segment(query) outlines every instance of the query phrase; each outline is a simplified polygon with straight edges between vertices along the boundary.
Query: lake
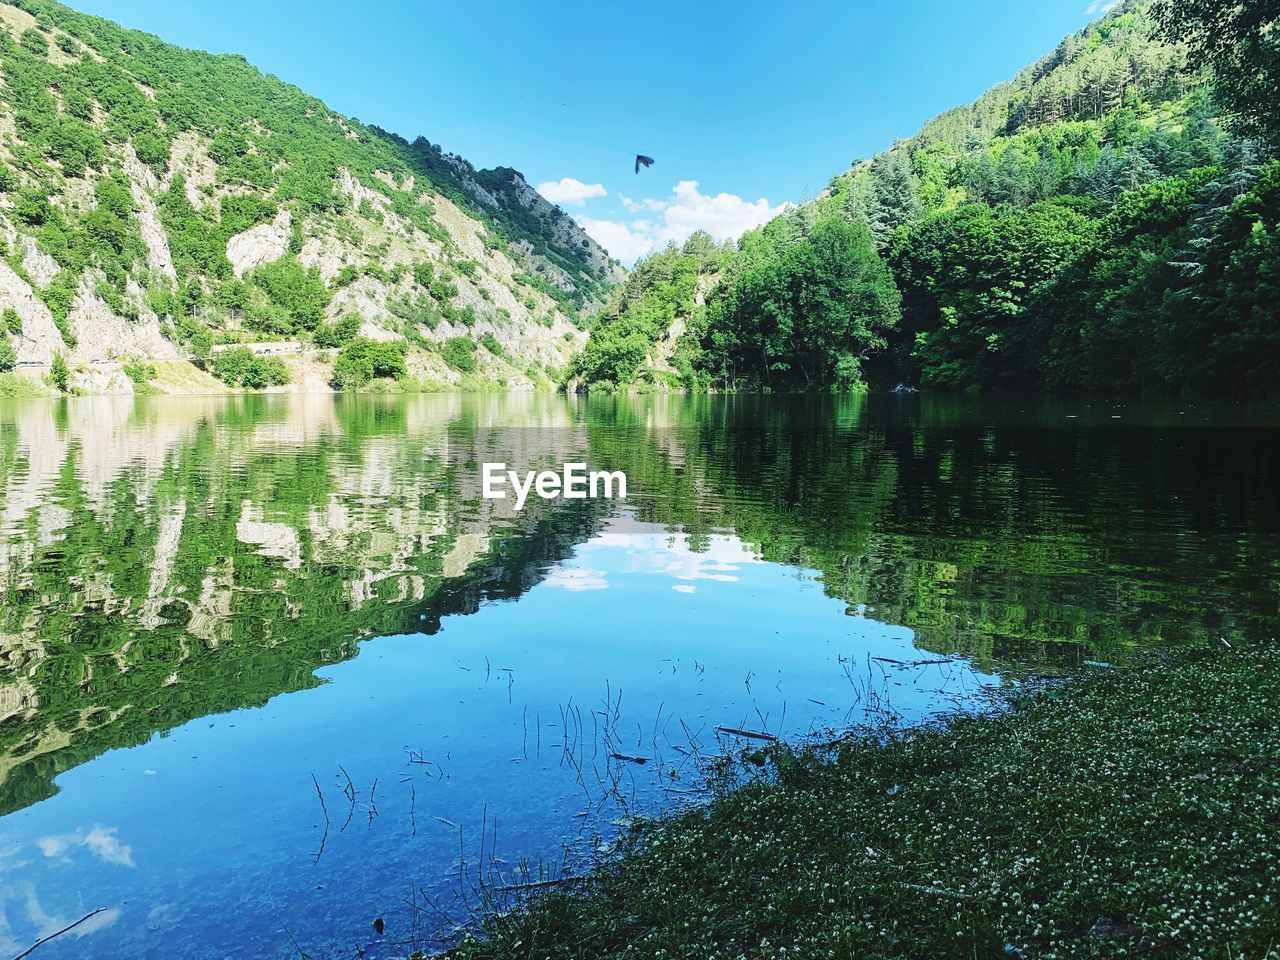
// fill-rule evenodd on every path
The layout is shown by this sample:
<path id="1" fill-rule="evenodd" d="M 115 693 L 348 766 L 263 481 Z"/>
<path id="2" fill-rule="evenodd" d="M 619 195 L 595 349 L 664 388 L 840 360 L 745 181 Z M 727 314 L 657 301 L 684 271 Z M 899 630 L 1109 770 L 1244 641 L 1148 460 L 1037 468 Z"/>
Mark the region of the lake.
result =
<path id="1" fill-rule="evenodd" d="M 1124 663 L 1166 645 L 1273 631 L 1280 597 L 1279 417 L 1275 411 L 1180 403 L 872 395 L 840 397 L 313 396 L 0 401 L 0 956 L 11 956 L 101 907 L 90 919 L 39 948 L 38 957 L 393 957 L 431 946 L 501 891 L 564 878 L 606 854 L 633 817 L 702 801 L 718 756 L 750 759 L 765 735 L 802 740 L 863 723 L 917 723 L 957 710 L 987 709 L 1006 686 Z M 497 502 L 480 497 L 481 463 L 542 470 L 572 460 L 627 472 L 627 500 Z"/>

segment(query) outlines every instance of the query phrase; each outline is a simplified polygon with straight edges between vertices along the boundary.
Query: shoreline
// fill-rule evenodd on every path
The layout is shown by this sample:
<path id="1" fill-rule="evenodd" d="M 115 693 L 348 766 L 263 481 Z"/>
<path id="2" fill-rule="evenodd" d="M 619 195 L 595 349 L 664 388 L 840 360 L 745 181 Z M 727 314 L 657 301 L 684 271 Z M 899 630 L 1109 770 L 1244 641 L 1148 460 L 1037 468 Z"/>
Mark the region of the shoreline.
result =
<path id="1" fill-rule="evenodd" d="M 509 912 L 493 912 L 447 954 L 457 960 L 528 957 L 1008 957 L 1039 958 L 1132 956 L 1275 957 L 1280 946 L 1280 779 L 1280 740 L 1272 727 L 1280 709 L 1280 650 L 1269 643 L 1234 641 L 1166 651 L 1124 670 L 1103 670 L 1008 697 L 1008 709 L 901 731 L 891 736 L 856 735 L 828 749 L 774 745 L 764 752 L 765 781 L 741 784 L 703 806 L 651 821 L 630 838 L 626 851 L 565 888 L 540 889 Z"/>

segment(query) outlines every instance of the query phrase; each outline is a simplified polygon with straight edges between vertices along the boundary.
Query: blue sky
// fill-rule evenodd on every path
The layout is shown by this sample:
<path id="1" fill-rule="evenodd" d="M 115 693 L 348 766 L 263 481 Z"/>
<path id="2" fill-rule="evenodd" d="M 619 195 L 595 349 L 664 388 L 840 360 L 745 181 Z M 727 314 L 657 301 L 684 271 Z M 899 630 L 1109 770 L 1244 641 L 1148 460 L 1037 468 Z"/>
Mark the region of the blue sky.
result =
<path id="1" fill-rule="evenodd" d="M 623 261 L 700 226 L 724 237 L 761 222 L 783 203 L 815 194 L 854 158 L 869 156 L 950 106 L 963 104 L 1033 60 L 1089 20 L 1088 0 L 915 0 L 682 2 L 601 0 L 375 0 L 360 5 L 332 0 L 222 0 L 214 4 L 157 0 L 71 0 L 72 5 L 186 46 L 244 54 L 255 66 L 296 84 L 341 112 L 412 138 L 420 134 L 481 166 L 512 165 L 559 202 Z M 637 176 L 631 171 L 636 151 L 652 155 L 657 163 Z"/>

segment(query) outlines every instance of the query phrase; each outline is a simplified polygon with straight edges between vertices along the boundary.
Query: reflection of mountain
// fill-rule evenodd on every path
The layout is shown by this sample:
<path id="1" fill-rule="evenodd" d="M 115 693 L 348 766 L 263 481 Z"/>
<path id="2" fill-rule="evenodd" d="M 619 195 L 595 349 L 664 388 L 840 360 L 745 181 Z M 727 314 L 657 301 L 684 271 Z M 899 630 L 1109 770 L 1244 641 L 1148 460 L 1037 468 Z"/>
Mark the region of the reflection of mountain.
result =
<path id="1" fill-rule="evenodd" d="M 49 795 L 55 775 L 105 750 L 133 744 L 198 716 L 260 704 L 278 693 L 315 684 L 314 669 L 354 655 L 356 640 L 376 634 L 436 631 L 444 614 L 473 611 L 483 598 L 517 596 L 596 526 L 598 511 L 530 504 L 518 517 L 479 497 L 477 462 L 509 458 L 514 445 L 531 461 L 569 459 L 585 440 L 555 403 L 492 400 L 478 410 L 457 395 L 389 400 L 297 396 L 273 399 L 40 403 L 22 409 L 0 447 L 4 496 L 0 542 L 0 588 L 4 596 L 0 644 L 0 814 Z"/>

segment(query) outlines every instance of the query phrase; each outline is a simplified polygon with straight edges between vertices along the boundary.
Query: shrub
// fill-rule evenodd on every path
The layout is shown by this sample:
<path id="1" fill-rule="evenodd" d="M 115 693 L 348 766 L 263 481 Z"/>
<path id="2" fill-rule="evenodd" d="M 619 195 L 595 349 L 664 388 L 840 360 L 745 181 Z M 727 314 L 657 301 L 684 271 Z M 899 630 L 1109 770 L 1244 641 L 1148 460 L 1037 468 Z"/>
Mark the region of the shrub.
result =
<path id="1" fill-rule="evenodd" d="M 395 342 L 383 342 L 358 337 L 345 344 L 334 363 L 334 383 L 344 389 L 351 389 L 362 385 L 375 378 L 401 379 L 407 372 L 402 344 Z"/>
<path id="2" fill-rule="evenodd" d="M 349 313 L 333 323 L 323 323 L 316 327 L 313 336 L 313 341 L 317 347 L 326 348 L 340 347 L 358 335 L 362 320 L 358 314 Z"/>
<path id="3" fill-rule="evenodd" d="M 212 335 L 207 327 L 200 325 L 194 329 L 189 340 L 193 359 L 201 366 L 207 365 L 212 355 Z"/>
<path id="4" fill-rule="evenodd" d="M 236 347 L 217 353 L 213 359 L 213 375 L 230 385 L 237 385 L 252 389 L 259 389 L 269 385 L 280 385 L 289 382 L 289 375 L 283 361 L 277 357 L 260 357 L 247 347 Z"/>
<path id="5" fill-rule="evenodd" d="M 459 336 L 446 339 L 441 348 L 441 356 L 450 367 L 464 373 L 472 372 L 476 369 L 475 350 L 475 343 L 470 337 Z"/>
<path id="6" fill-rule="evenodd" d="M 123 365 L 124 372 L 134 384 L 146 384 L 155 377 L 157 372 L 155 367 L 151 364 L 143 361 L 126 361 Z"/>
<path id="7" fill-rule="evenodd" d="M 22 33 L 19 41 L 22 47 L 34 55 L 47 56 L 48 52 L 48 41 L 41 33 L 33 28 L 29 28 Z"/>
<path id="8" fill-rule="evenodd" d="M 318 325 L 332 295 L 321 279 L 317 268 L 305 269 L 295 256 L 286 256 L 258 267 L 251 274 L 252 283 L 264 292 L 274 310 L 260 312 L 256 319 L 267 328 L 282 333 L 295 333 L 301 330 L 312 330 Z"/>
<path id="9" fill-rule="evenodd" d="M 410 328 L 422 325 L 433 331 L 441 316 L 441 312 L 430 298 L 423 294 L 419 294 L 413 298 L 393 298 L 388 300 L 387 309 L 395 316 L 407 322 Z"/>
<path id="10" fill-rule="evenodd" d="M 53 215 L 53 210 L 47 196 L 37 187 L 27 187 L 18 190 L 12 210 L 13 217 L 21 224 L 31 226 L 40 226 L 49 221 Z"/>
<path id="11" fill-rule="evenodd" d="M 446 303 L 450 301 L 458 295 L 458 289 L 456 285 L 449 281 L 442 278 L 439 278 L 432 281 L 429 285 L 429 290 L 433 298 L 442 303 Z"/>
<path id="12" fill-rule="evenodd" d="M 480 342 L 490 353 L 500 357 L 506 356 L 506 350 L 492 333 L 486 332 L 480 337 Z"/>
<path id="13" fill-rule="evenodd" d="M 16 366 L 17 360 L 16 351 L 6 336 L 0 339 L 0 372 L 7 372 L 12 370 Z"/>

